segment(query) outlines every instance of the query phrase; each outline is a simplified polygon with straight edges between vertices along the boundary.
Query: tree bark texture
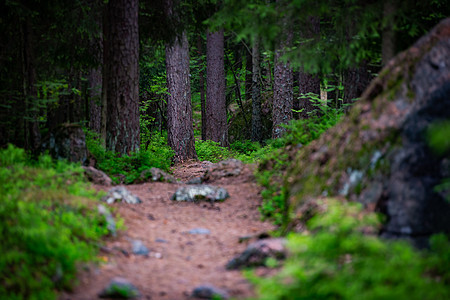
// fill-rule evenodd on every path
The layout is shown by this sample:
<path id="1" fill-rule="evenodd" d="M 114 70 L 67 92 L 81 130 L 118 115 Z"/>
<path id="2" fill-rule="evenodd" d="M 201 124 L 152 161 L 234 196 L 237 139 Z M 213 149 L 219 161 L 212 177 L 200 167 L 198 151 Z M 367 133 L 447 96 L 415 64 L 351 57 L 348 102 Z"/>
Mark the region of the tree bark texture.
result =
<path id="1" fill-rule="evenodd" d="M 363 61 L 359 66 L 351 68 L 344 72 L 344 78 L 343 82 L 344 88 L 344 93 L 343 100 L 344 104 L 351 104 L 357 98 L 359 98 L 370 82 L 371 78 L 367 68 L 367 63 Z"/>
<path id="2" fill-rule="evenodd" d="M 245 98 L 247 101 L 252 99 L 252 54 L 251 49 L 246 48 L 245 46 L 246 56 L 246 63 L 245 86 Z"/>
<path id="3" fill-rule="evenodd" d="M 23 89 L 23 93 L 25 104 L 25 115 L 30 119 L 28 120 L 24 119 L 25 141 L 25 148 L 32 151 L 33 154 L 37 154 L 40 149 L 41 137 L 37 117 L 37 111 L 38 109 L 36 103 L 37 98 L 36 81 L 36 76 L 32 39 L 31 26 L 28 21 L 23 21 L 23 82 L 24 80 Z"/>
<path id="4" fill-rule="evenodd" d="M 189 66 L 189 50 L 187 37 L 184 31 L 181 36 L 176 38 L 173 44 L 166 46 L 166 60 L 168 95 L 167 107 L 168 111 L 167 121 L 168 131 L 168 143 L 175 153 L 175 162 L 181 162 L 188 159 L 194 159 L 197 157 L 195 149 L 195 144 L 193 126 Z"/>
<path id="5" fill-rule="evenodd" d="M 224 58 L 224 36 L 223 29 L 216 32 L 207 32 L 207 79 L 206 102 L 206 139 L 220 143 L 221 146 L 228 146 L 227 114 L 226 109 L 225 81 Z"/>
<path id="6" fill-rule="evenodd" d="M 254 141 L 262 142 L 262 131 L 261 108 L 261 80 L 260 75 L 261 71 L 260 64 L 260 59 L 259 40 L 257 39 L 254 43 L 252 50 L 252 123 L 251 140 Z"/>
<path id="7" fill-rule="evenodd" d="M 285 52 L 285 48 L 290 46 L 292 39 L 292 32 L 288 32 L 285 39 L 279 43 L 279 49 L 275 52 L 274 73 L 273 103 L 272 108 L 272 119 L 273 123 L 272 130 L 272 137 L 273 139 L 281 137 L 286 129 L 279 125 L 288 123 L 293 117 L 292 108 L 293 110 L 293 72 L 289 62 L 282 61 L 282 57 Z"/>
<path id="8" fill-rule="evenodd" d="M 138 108 L 139 100 L 139 81 L 138 60 L 139 56 L 138 15 L 138 0 L 110 0 L 107 6 L 107 16 L 105 41 L 104 50 L 107 54 L 104 61 L 106 90 L 107 113 L 106 126 L 106 143 L 107 149 L 118 152 L 122 154 L 128 154 L 139 149 L 140 141 L 139 112 Z"/>

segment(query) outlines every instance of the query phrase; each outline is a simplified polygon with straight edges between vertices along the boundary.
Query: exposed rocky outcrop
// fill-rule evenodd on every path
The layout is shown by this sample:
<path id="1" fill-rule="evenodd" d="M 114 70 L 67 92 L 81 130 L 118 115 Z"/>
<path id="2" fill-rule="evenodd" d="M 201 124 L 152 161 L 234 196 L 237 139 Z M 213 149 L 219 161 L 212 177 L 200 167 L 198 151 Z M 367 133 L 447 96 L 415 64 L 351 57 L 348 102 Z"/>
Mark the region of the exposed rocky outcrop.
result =
<path id="1" fill-rule="evenodd" d="M 297 212 L 306 200 L 322 195 L 341 195 L 355 201 L 360 201 L 369 209 L 383 212 L 388 218 L 383 230 L 384 235 L 416 238 L 427 237 L 433 233 L 442 232 L 450 233 L 450 204 L 433 188 L 445 178 L 444 166 L 449 157 L 444 155 L 436 155 L 428 145 L 426 137 L 427 130 L 432 123 L 450 118 L 450 19 L 446 19 L 409 49 L 401 53 L 384 68 L 364 93 L 360 101 L 354 106 L 345 120 L 308 146 L 300 150 L 292 167 L 288 173 L 285 185 L 288 192 L 287 200 L 290 204 L 291 212 Z"/>
<path id="2" fill-rule="evenodd" d="M 210 202 L 223 201 L 230 196 L 226 190 L 226 189 L 209 185 L 190 185 L 192 186 L 181 187 L 175 192 L 171 199 L 177 201 L 184 201 L 193 202 L 203 200 L 212 201 Z"/>
<path id="3" fill-rule="evenodd" d="M 206 285 L 197 286 L 192 292 L 191 296 L 192 298 L 205 299 L 228 299 L 229 297 L 228 293 L 224 290 L 208 284 L 204 284 Z"/>
<path id="4" fill-rule="evenodd" d="M 285 246 L 286 240 L 282 238 L 270 238 L 268 239 L 263 239 L 250 244 L 243 253 L 235 257 L 227 263 L 226 268 L 230 270 L 237 269 L 245 268 L 246 267 L 263 266 L 268 258 L 271 258 L 279 260 L 285 258 L 287 254 L 287 251 Z"/>
<path id="5" fill-rule="evenodd" d="M 87 164 L 88 151 L 87 151 L 85 134 L 82 128 L 79 124 L 65 123 L 57 127 L 55 131 L 49 133 L 43 142 L 42 147 L 42 151 L 48 151 L 51 156 L 56 159 L 65 159 L 71 162 L 80 162 L 83 164 Z"/>
<path id="6" fill-rule="evenodd" d="M 124 202 L 130 204 L 137 204 L 142 202 L 139 198 L 128 191 L 125 187 L 119 186 L 117 187 L 112 188 L 108 191 L 108 195 L 104 196 L 101 200 L 109 204 L 111 204 L 117 201 Z"/>
<path id="7" fill-rule="evenodd" d="M 177 182 L 176 178 L 168 173 L 161 170 L 162 169 L 152 167 L 151 169 L 145 170 L 140 174 L 140 178 L 136 181 L 139 182 L 147 182 L 145 181 L 162 182 L 175 183 Z"/>
<path id="8" fill-rule="evenodd" d="M 128 299 L 136 298 L 140 296 L 140 292 L 131 282 L 124 278 L 118 277 L 112 279 L 106 287 L 97 295 L 101 298 Z"/>
<path id="9" fill-rule="evenodd" d="M 91 182 L 95 184 L 107 186 L 111 186 L 112 185 L 112 181 L 110 177 L 103 172 L 91 166 L 83 166 L 84 172 L 87 179 Z"/>

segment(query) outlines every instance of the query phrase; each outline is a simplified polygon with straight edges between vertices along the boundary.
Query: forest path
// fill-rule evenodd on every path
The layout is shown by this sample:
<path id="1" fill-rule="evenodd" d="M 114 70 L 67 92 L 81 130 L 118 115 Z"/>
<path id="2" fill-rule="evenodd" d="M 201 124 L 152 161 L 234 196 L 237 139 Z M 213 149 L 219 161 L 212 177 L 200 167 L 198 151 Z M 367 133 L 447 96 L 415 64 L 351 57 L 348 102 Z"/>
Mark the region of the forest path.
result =
<path id="1" fill-rule="evenodd" d="M 197 202 L 176 202 L 169 199 L 182 184 L 155 182 L 125 186 L 128 190 L 144 201 L 140 204 L 113 203 L 121 216 L 127 229 L 106 242 L 105 248 L 100 254 L 103 264 L 90 268 L 80 274 L 79 284 L 72 293 L 63 293 L 59 300 L 97 299 L 100 291 L 115 277 L 122 277 L 127 279 L 139 289 L 142 299 L 167 299 L 172 300 L 189 299 L 193 288 L 203 284 L 209 284 L 225 290 L 234 298 L 242 299 L 252 295 L 252 288 L 239 271 L 229 271 L 224 268 L 228 261 L 246 248 L 247 243 L 239 243 L 239 238 L 273 230 L 275 226 L 267 222 L 262 222 L 257 208 L 261 202 L 260 191 L 252 176 L 252 169 L 246 165 L 239 176 L 222 178 L 209 184 L 225 188 L 231 196 L 222 203 Z M 205 167 L 200 163 L 191 162 L 177 166 L 174 170 L 175 177 L 184 181 L 197 176 L 203 172 Z M 150 251 L 149 257 L 132 254 L 131 240 L 141 240 Z M 188 231 L 195 228 L 204 228 L 209 230 L 211 234 L 189 234 Z M 97 189 L 108 190 L 108 187 L 95 186 Z"/>

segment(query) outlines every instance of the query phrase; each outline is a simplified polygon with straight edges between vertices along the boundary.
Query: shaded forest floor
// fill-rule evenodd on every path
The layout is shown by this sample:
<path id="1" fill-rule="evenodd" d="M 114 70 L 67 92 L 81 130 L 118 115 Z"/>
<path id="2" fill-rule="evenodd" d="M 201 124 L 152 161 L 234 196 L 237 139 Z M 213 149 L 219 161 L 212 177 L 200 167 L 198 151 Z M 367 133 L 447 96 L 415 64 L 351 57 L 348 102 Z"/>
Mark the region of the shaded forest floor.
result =
<path id="1" fill-rule="evenodd" d="M 136 205 L 121 203 L 112 204 L 124 220 L 126 230 L 119 232 L 118 237 L 109 239 L 100 254 L 103 263 L 97 266 L 91 266 L 80 273 L 78 285 L 72 293 L 65 293 L 60 296 L 60 300 L 96 299 L 98 294 L 114 276 L 128 279 L 139 289 L 142 299 L 188 299 L 196 285 L 209 284 L 225 290 L 234 298 L 242 299 L 252 295 L 252 287 L 242 275 L 240 271 L 227 271 L 224 264 L 247 247 L 247 243 L 239 243 L 239 237 L 257 235 L 274 229 L 274 225 L 268 222 L 262 222 L 257 208 L 261 203 L 259 188 L 253 179 L 251 167 L 246 165 L 239 176 L 222 178 L 208 183 L 228 190 L 230 197 L 221 203 L 200 202 L 196 203 L 178 202 L 169 199 L 182 184 L 156 182 L 130 185 L 126 186 L 128 190 L 139 197 L 144 202 Z M 173 171 L 175 177 L 183 181 L 199 176 L 207 169 L 205 164 L 192 162 L 176 166 Z M 147 257 L 132 254 L 131 240 L 141 240 L 151 252 Z M 188 231 L 195 228 L 204 228 L 209 230 L 211 234 L 189 234 Z M 256 271 L 260 274 L 268 271 L 262 268 Z M 108 190 L 108 187 L 96 186 L 97 189 Z"/>

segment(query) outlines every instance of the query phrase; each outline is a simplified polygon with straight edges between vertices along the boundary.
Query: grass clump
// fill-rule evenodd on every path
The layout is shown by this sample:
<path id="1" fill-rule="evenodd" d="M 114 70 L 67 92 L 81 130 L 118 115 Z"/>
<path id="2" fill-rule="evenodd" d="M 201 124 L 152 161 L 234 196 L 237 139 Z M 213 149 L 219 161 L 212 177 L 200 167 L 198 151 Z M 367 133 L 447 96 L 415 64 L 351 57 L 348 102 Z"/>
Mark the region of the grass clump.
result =
<path id="1" fill-rule="evenodd" d="M 74 282 L 77 263 L 94 259 L 100 238 L 108 233 L 104 218 L 98 214 L 94 199 L 95 191 L 86 190 L 87 186 L 83 181 L 82 170 L 79 166 L 60 161 L 54 161 L 47 155 L 40 156 L 36 162 L 30 162 L 24 150 L 10 145 L 7 149 L 0 150 L 0 193 L 2 197 L 0 204 L 0 252 L 0 295 L 6 299 L 56 299 L 56 291 L 63 289 L 70 289 Z"/>
<path id="2" fill-rule="evenodd" d="M 307 224 L 308 231 L 301 234 L 291 234 L 288 238 L 289 257 L 278 274 L 270 278 L 260 278 L 249 272 L 247 274 L 256 286 L 259 295 L 258 299 L 421 299 L 450 299 L 450 292 L 448 286 L 450 282 L 450 244 L 446 235 L 437 235 L 431 238 L 431 250 L 420 252 L 405 242 L 382 240 L 376 236 L 363 234 L 371 228 L 378 226 L 379 222 L 374 214 L 364 214 L 357 203 L 343 204 L 335 200 L 328 200 L 321 204 L 326 206 L 326 213 L 314 216 Z"/>
<path id="3" fill-rule="evenodd" d="M 153 167 L 168 171 L 171 165 L 174 154 L 173 150 L 167 145 L 167 137 L 158 132 L 153 132 L 152 136 L 148 138 L 147 145 L 141 145 L 141 150 L 130 155 L 125 155 L 121 156 L 117 153 L 106 150 L 101 146 L 98 135 L 92 132 L 86 131 L 86 141 L 89 152 L 93 155 L 96 161 L 96 167 L 108 174 L 115 183 L 119 183 L 123 182 L 129 184 L 139 179 L 142 172 Z"/>

